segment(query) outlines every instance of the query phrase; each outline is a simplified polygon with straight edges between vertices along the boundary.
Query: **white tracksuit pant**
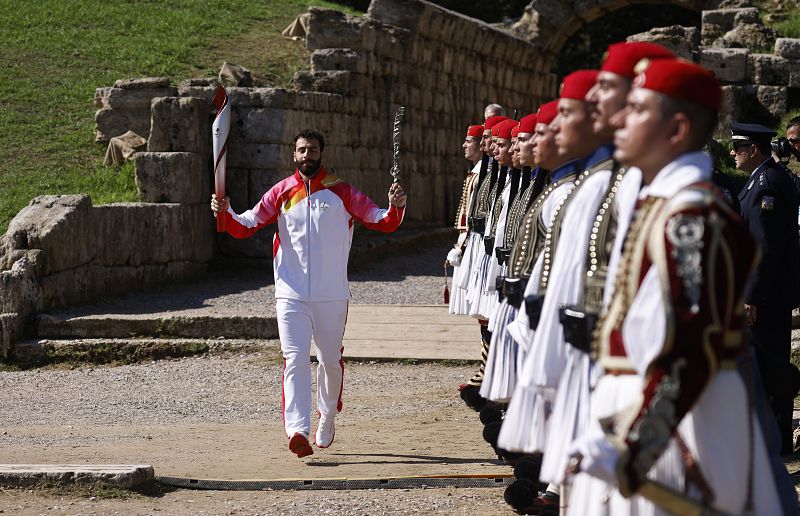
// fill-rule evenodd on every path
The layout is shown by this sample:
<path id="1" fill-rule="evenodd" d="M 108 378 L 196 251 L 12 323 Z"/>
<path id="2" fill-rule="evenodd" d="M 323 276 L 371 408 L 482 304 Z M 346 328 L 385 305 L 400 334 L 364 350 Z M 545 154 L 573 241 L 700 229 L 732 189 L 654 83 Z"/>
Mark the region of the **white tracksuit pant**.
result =
<path id="1" fill-rule="evenodd" d="M 342 344 L 348 307 L 348 300 L 311 302 L 288 299 L 277 299 L 276 308 L 279 334 L 284 361 L 282 406 L 285 431 L 289 438 L 298 432 L 310 435 L 311 421 L 311 375 L 310 350 L 312 335 L 316 346 L 318 364 L 317 373 L 317 408 L 321 415 L 336 415 L 342 408 L 341 396 L 343 384 L 344 364 L 342 358 Z"/>

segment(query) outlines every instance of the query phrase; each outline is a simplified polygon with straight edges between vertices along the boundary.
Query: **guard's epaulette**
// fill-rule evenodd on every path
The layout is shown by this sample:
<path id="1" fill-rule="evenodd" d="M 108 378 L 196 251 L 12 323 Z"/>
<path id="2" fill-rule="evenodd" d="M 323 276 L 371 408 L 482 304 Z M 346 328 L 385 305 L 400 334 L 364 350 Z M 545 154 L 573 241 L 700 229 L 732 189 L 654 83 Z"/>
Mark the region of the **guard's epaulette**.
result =
<path id="1" fill-rule="evenodd" d="M 766 178 L 766 171 L 762 171 L 759 175 L 759 187 L 763 187 L 765 186 Z"/>

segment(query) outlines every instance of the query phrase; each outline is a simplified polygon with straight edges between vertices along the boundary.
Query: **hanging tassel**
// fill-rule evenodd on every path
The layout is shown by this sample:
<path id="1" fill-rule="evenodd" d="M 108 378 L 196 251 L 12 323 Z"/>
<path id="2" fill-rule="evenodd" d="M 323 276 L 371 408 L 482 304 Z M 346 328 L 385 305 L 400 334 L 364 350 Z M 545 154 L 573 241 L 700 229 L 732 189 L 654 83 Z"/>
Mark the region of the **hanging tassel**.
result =
<path id="1" fill-rule="evenodd" d="M 449 304 L 450 298 L 450 294 L 448 286 L 448 274 L 447 261 L 445 261 L 444 264 L 444 304 Z"/>

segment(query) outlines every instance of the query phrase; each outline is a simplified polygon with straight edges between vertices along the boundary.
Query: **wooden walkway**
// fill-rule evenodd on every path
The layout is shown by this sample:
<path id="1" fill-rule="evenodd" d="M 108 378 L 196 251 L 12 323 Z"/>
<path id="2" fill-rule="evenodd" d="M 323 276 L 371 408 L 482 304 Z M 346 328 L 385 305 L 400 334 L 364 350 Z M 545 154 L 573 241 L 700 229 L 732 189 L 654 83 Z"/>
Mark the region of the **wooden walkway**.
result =
<path id="1" fill-rule="evenodd" d="M 344 340 L 344 356 L 351 359 L 444 360 L 477 361 L 480 356 L 480 334 L 477 320 L 466 316 L 449 315 L 445 305 L 358 305 L 350 304 Z"/>

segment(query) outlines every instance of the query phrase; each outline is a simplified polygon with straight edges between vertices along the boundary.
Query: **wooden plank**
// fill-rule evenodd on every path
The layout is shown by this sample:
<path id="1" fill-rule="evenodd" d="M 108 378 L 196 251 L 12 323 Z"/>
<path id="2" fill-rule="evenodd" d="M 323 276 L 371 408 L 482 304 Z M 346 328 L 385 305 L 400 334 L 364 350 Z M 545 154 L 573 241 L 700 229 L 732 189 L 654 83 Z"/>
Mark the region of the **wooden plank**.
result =
<path id="1" fill-rule="evenodd" d="M 369 341 L 354 341 L 344 340 L 344 358 L 376 358 L 436 360 L 468 360 L 472 361 L 480 359 L 480 349 L 478 344 L 474 342 L 464 343 L 429 340 L 425 341 L 393 340 Z"/>
<path id="2" fill-rule="evenodd" d="M 479 336 L 480 334 L 478 327 L 466 326 L 454 326 L 442 324 L 431 324 L 418 326 L 401 324 L 348 323 L 346 327 L 345 338 L 349 336 L 362 335 L 366 337 L 381 338 L 391 338 L 396 335 L 405 335 L 418 337 L 433 336 L 449 336 L 449 340 L 458 340 L 466 336 Z"/>

